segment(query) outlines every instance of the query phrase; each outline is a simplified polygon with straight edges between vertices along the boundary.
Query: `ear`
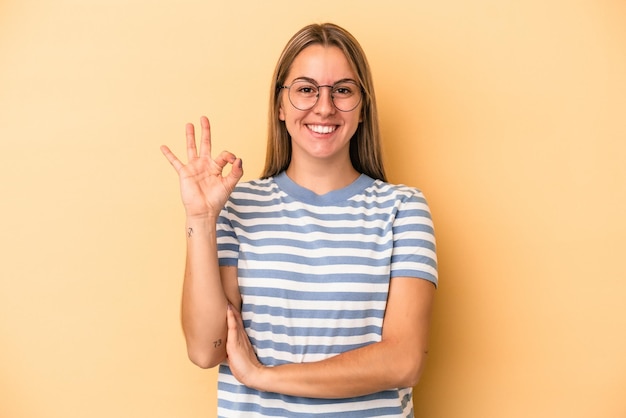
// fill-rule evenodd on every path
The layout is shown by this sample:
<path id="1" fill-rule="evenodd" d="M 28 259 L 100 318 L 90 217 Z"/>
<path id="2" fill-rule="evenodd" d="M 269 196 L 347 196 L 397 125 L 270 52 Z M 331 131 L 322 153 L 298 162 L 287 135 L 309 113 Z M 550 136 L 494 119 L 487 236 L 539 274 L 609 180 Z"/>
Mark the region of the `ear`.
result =
<path id="1" fill-rule="evenodd" d="M 282 103 L 279 108 L 279 120 L 284 121 L 285 121 L 285 117 L 282 105 Z"/>

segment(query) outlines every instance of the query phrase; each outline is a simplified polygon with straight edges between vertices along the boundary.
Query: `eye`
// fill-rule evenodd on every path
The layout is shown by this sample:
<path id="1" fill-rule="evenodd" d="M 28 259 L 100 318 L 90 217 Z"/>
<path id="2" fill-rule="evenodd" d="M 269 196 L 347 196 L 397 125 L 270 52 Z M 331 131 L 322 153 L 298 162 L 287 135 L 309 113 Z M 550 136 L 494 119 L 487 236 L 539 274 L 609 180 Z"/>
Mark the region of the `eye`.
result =
<path id="1" fill-rule="evenodd" d="M 313 96 L 317 95 L 318 89 L 316 85 L 306 82 L 297 82 L 291 87 L 300 95 L 309 96 Z"/>
<path id="2" fill-rule="evenodd" d="M 340 84 L 333 87 L 333 94 L 337 96 L 346 97 L 353 95 L 356 89 L 356 86 L 351 83 L 347 83 L 343 84 Z"/>

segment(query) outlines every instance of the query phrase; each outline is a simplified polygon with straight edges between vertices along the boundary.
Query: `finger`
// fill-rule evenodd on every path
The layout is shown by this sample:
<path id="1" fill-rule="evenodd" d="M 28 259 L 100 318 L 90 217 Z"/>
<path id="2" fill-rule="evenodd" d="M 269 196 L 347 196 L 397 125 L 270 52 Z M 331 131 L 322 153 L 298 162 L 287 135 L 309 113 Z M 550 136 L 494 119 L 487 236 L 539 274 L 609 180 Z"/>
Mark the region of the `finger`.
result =
<path id="1" fill-rule="evenodd" d="M 182 167 L 185 166 L 183 164 L 173 153 L 167 146 L 164 145 L 160 147 L 161 151 L 167 159 L 177 172 L 179 172 Z"/>
<path id="2" fill-rule="evenodd" d="M 243 324 L 243 322 L 242 317 L 240 313 L 233 305 L 229 303 L 228 310 L 232 315 L 234 319 L 236 324 Z"/>
<path id="3" fill-rule="evenodd" d="M 230 304 L 227 310 L 227 329 L 228 327 L 227 336 L 227 351 L 229 347 L 235 347 L 239 344 L 238 335 L 238 321 L 233 308 Z"/>
<path id="4" fill-rule="evenodd" d="M 230 152 L 226 151 L 222 151 L 214 160 L 214 161 L 220 169 L 224 169 L 225 166 L 230 163 L 231 164 L 235 163 L 236 160 L 236 156 Z"/>
<path id="5" fill-rule="evenodd" d="M 201 129 L 202 127 L 201 135 L 200 152 L 200 156 L 211 156 L 211 139 L 210 124 L 208 118 L 205 116 L 201 116 Z"/>
<path id="6" fill-rule="evenodd" d="M 229 305 L 227 312 L 228 323 L 228 327 L 233 329 L 236 332 L 246 332 L 242 330 L 244 330 L 243 319 L 240 312 L 235 308 L 231 305 Z"/>
<path id="7" fill-rule="evenodd" d="M 234 188 L 238 181 L 242 178 L 243 174 L 243 164 L 241 158 L 236 158 L 232 165 L 232 168 L 229 174 L 225 178 L 228 185 L 231 189 Z"/>
<path id="8" fill-rule="evenodd" d="M 187 122 L 186 127 L 186 133 L 187 153 L 188 161 L 190 161 L 198 156 L 196 144 L 195 133 L 195 129 L 193 124 Z"/>

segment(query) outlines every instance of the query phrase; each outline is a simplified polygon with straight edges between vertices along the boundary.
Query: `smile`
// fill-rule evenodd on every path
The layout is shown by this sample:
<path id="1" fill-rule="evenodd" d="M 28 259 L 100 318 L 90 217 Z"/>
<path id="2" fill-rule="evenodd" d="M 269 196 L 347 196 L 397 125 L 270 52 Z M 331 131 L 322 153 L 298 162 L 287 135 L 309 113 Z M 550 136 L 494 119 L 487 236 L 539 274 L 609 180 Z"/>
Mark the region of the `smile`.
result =
<path id="1" fill-rule="evenodd" d="M 328 134 L 334 132 L 337 128 L 336 126 L 320 125 L 307 125 L 308 129 L 309 129 L 314 132 L 320 134 Z"/>

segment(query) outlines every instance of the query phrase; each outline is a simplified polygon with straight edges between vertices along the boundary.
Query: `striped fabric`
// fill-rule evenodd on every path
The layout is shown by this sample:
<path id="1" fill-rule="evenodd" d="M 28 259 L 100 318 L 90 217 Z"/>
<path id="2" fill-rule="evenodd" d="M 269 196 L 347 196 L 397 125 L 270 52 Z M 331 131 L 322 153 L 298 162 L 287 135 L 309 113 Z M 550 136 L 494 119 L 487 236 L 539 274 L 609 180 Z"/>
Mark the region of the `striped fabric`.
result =
<path id="1" fill-rule="evenodd" d="M 283 173 L 273 178 L 239 184 L 221 214 L 218 224 L 218 253 L 221 265 L 238 266 L 244 325 L 261 363 L 268 366 L 323 360 L 340 353 L 380 341 L 390 279 L 403 276 L 420 278 L 437 283 L 437 268 L 433 227 L 428 206 L 420 191 L 405 186 L 393 185 L 362 175 L 348 187 L 320 196 L 297 185 Z M 357 398 L 335 400 L 300 398 L 255 391 L 237 383 L 225 363 L 219 368 L 218 387 L 218 416 L 226 417 L 409 417 L 413 415 L 411 388 L 395 389 Z"/>

